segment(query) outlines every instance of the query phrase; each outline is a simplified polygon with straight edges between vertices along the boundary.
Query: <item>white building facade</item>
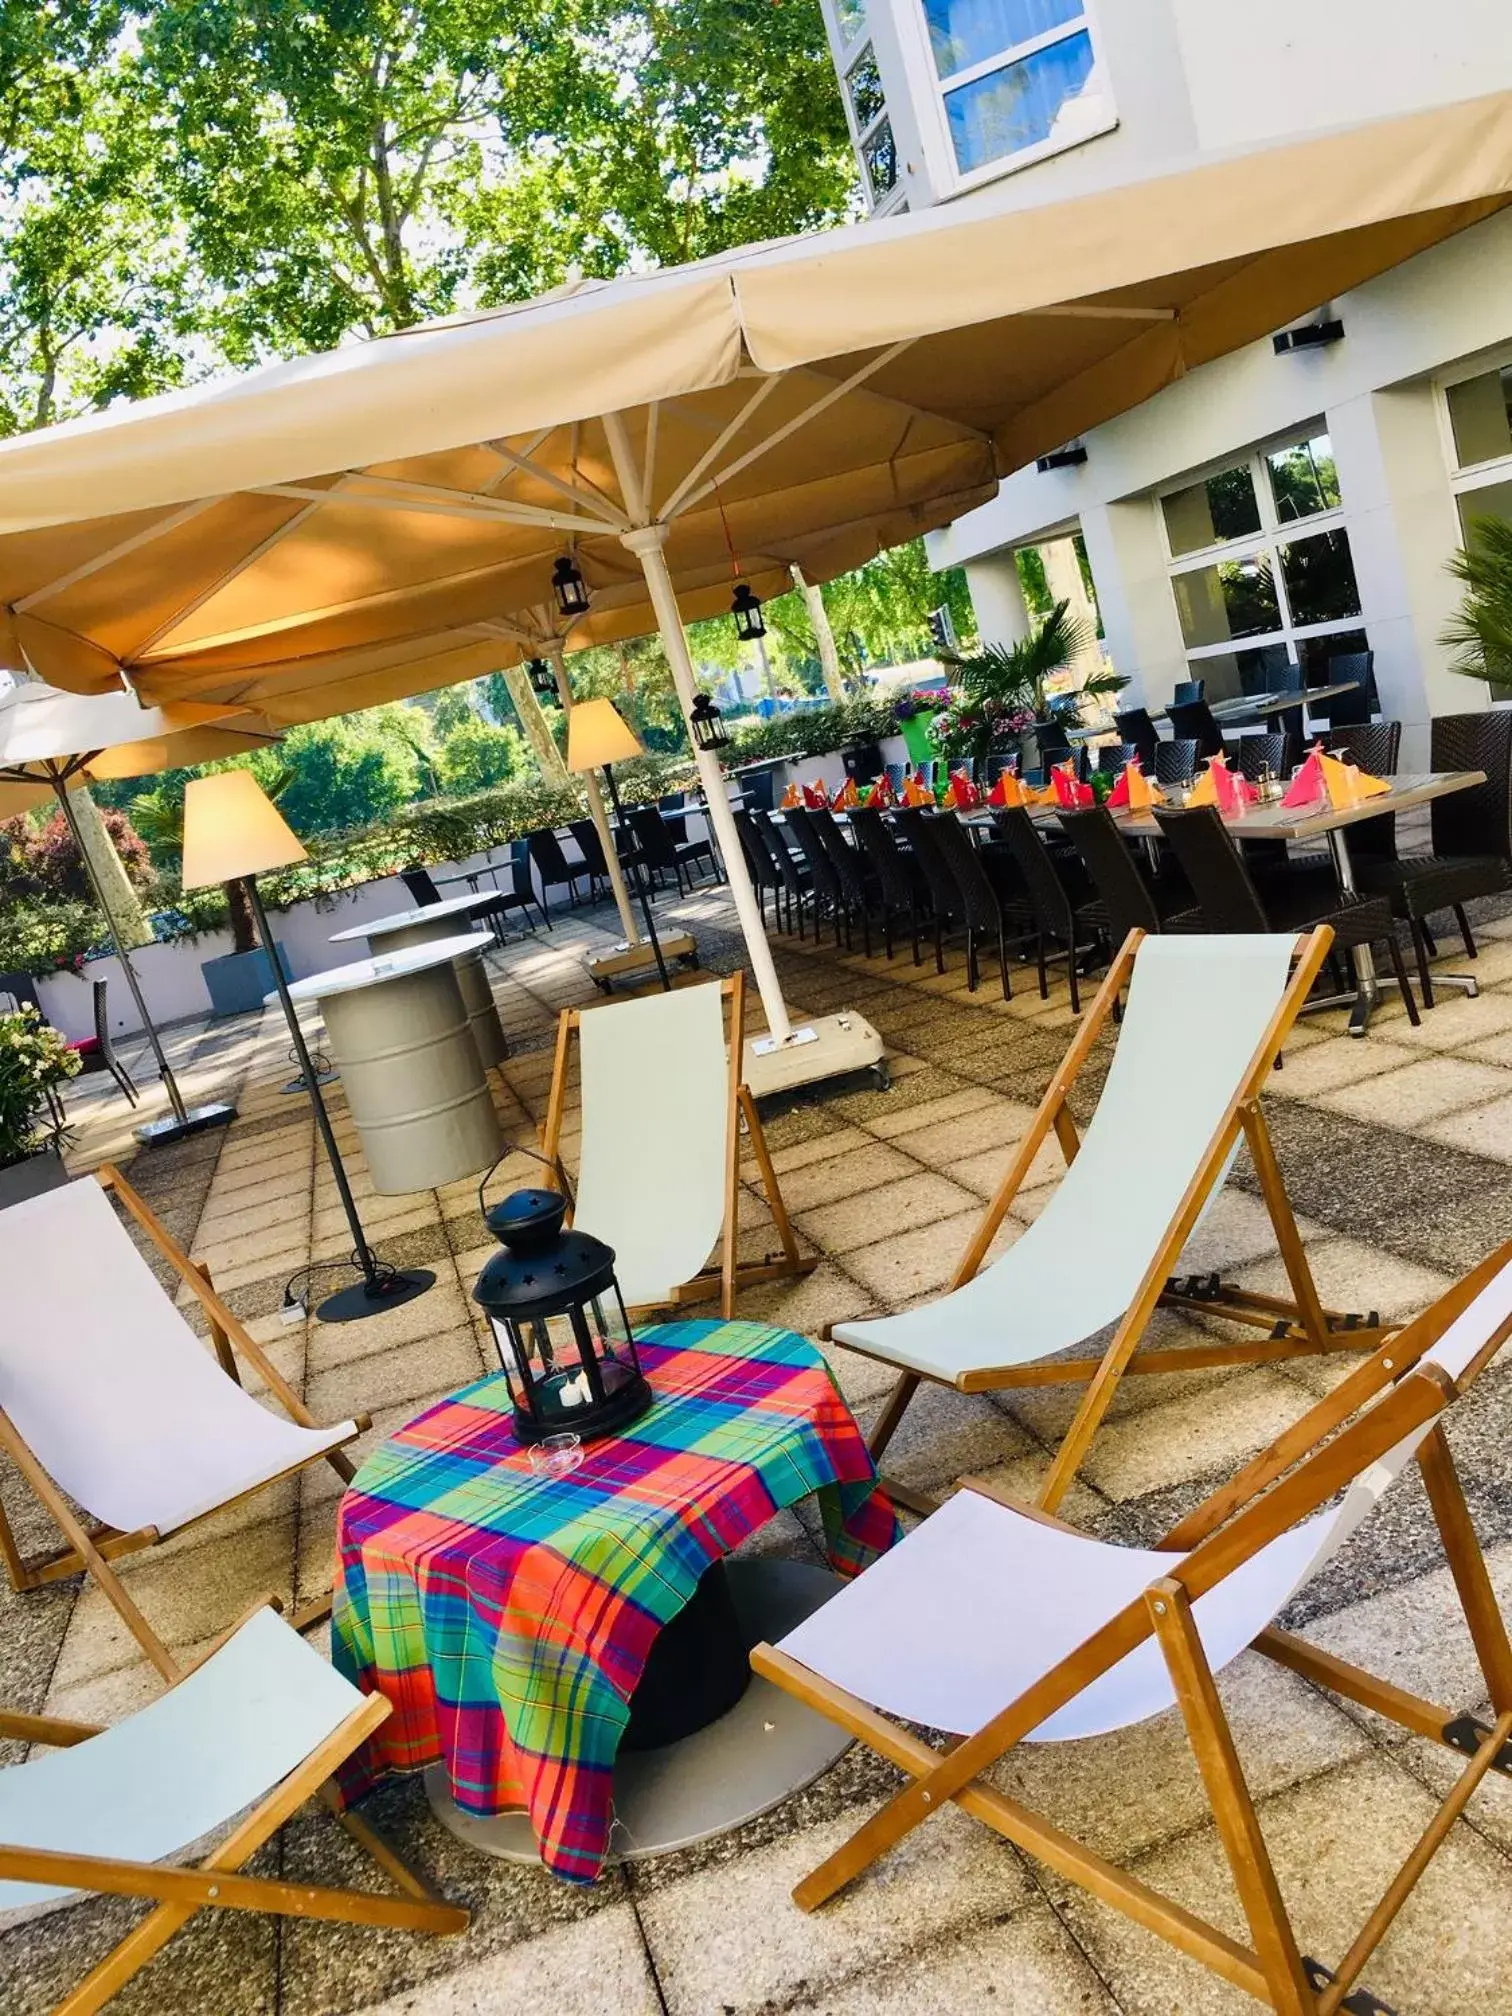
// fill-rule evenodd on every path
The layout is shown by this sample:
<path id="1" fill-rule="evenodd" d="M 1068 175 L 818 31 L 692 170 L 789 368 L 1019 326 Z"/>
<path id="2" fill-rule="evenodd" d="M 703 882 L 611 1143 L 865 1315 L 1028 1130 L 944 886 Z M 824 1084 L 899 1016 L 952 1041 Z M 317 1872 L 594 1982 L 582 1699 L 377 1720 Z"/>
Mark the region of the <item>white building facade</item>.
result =
<path id="1" fill-rule="evenodd" d="M 1082 533 L 1112 663 L 1134 681 L 1129 699 L 1162 706 L 1177 679 L 1204 676 L 1211 699 L 1258 687 L 1283 654 L 1322 684 L 1330 657 L 1370 650 L 1384 714 L 1404 722 L 1403 767 L 1425 758 L 1429 718 L 1487 704 L 1488 689 L 1453 672 L 1440 637 L 1461 596 L 1447 566 L 1477 514 L 1512 518 L 1512 214 L 1499 215 L 1302 318 L 1340 326 L 1327 341 L 1279 353 L 1269 338 L 1197 370 L 1078 443 L 1086 459 L 1015 472 L 990 503 L 929 540 L 934 565 L 965 565 L 984 636 L 1009 642 L 1027 627 L 1014 551 Z M 1227 0 L 823 0 L 854 139 L 875 211 L 928 207 L 997 180 L 1000 200 L 1033 205 L 1174 170 L 1214 153 L 1243 150 L 1512 86 L 1512 0 L 1273 0 L 1259 9 Z"/>

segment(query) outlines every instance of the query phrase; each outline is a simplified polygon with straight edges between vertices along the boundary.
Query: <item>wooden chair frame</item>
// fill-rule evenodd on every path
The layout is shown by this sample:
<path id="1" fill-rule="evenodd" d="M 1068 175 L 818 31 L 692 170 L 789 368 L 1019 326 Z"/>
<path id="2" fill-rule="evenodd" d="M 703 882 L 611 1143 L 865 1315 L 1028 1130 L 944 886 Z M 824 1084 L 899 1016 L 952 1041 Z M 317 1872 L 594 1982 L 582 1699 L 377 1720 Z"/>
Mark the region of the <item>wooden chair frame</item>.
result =
<path id="1" fill-rule="evenodd" d="M 64 1535 L 67 1545 L 42 1555 L 23 1558 L 5 1513 L 0 1504 L 0 1549 L 12 1587 L 19 1593 L 86 1571 L 93 1577 L 159 1673 L 171 1682 L 180 1670 L 110 1565 L 118 1558 L 158 1544 L 163 1537 L 155 1526 L 123 1532 L 108 1526 L 86 1524 L 36 1458 L 5 1411 L 0 1408 L 0 1445 Z M 209 1269 L 193 1261 L 117 1169 L 105 1163 L 94 1174 L 103 1188 L 114 1195 L 205 1310 L 215 1355 L 225 1375 L 241 1385 L 238 1356 L 254 1369 L 293 1420 L 305 1428 L 319 1428 L 297 1394 L 214 1289 Z M 339 1445 L 308 1457 L 199 1515 L 208 1518 L 299 1472 L 324 1457 L 345 1485 L 356 1473 L 350 1460 Z M 301 1630 L 322 1619 L 331 1610 L 329 1597 L 299 1609 L 292 1621 Z M 358 1415 L 352 1439 L 371 1425 L 370 1416 Z"/>
<path id="2" fill-rule="evenodd" d="M 802 1256 L 783 1200 L 753 1096 L 742 1080 L 745 1006 L 745 975 L 737 974 L 717 982 L 730 1008 L 728 1043 L 728 1106 L 724 1213 L 719 1266 L 709 1266 L 673 1290 L 667 1301 L 630 1310 L 632 1318 L 719 1298 L 721 1318 L 732 1320 L 739 1288 L 809 1274 L 819 1265 L 819 1256 Z M 743 1119 L 781 1244 L 781 1257 L 769 1255 L 761 1262 L 738 1261 L 740 1181 L 740 1124 Z M 562 1010 L 558 1028 L 552 1080 L 542 1138 L 542 1156 L 565 1179 L 559 1151 L 566 1104 L 572 1037 L 586 1011 Z"/>
<path id="3" fill-rule="evenodd" d="M 1259 1102 L 1261 1090 L 1330 950 L 1332 931 L 1324 925 L 1298 938 L 1291 980 L 1135 1294 L 1101 1358 L 1061 1358 L 966 1371 L 952 1382 L 956 1390 L 972 1392 L 1087 1381 L 1087 1390 L 1037 1499 L 1049 1511 L 1066 1492 L 1125 1373 L 1168 1373 L 1269 1362 L 1327 1351 L 1370 1350 L 1389 1332 L 1378 1320 L 1325 1308 L 1319 1299 Z M 1172 1272 L 1240 1137 L 1246 1140 L 1295 1299 L 1270 1298 L 1216 1278 L 1178 1282 Z M 1054 1133 L 1069 1168 L 1080 1140 L 1068 1097 L 1130 979 L 1145 932 L 1134 930 L 1127 936 L 1008 1168 L 986 1208 L 945 1291 L 951 1294 L 975 1277 L 1045 1141 Z M 1134 1354 L 1157 1306 L 1214 1315 L 1266 1333 L 1257 1339 Z M 868 1439 L 874 1459 L 880 1459 L 921 1382 L 931 1375 L 902 1371 Z M 935 1501 L 889 1479 L 886 1488 L 906 1507 L 926 1514 Z M 844 1346 L 891 1364 L 885 1355 L 848 1342 Z"/>
<path id="4" fill-rule="evenodd" d="M 138 1862 L 0 1845 L 0 1878 L 154 1900 L 157 1906 L 57 2005 L 52 2016 L 93 2016 L 204 1907 L 440 1934 L 465 1930 L 471 1914 L 441 1897 L 367 1823 L 341 1809 L 330 1777 L 391 1713 L 391 1704 L 382 1695 L 371 1695 L 347 1717 L 301 1765 L 239 1821 L 230 1835 L 198 1866 Z M 328 1888 L 240 1874 L 246 1863 L 311 1797 L 320 1797 L 339 1821 L 394 1882 L 402 1895 Z M 99 1726 L 0 1711 L 0 1736 L 55 1747 L 70 1747 L 100 1733 Z M 240 1628 L 237 1624 L 188 1667 L 174 1668 L 170 1679 L 183 1678 Z"/>
<path id="5" fill-rule="evenodd" d="M 1512 1648 L 1439 1418 L 1512 1334 L 1512 1316 L 1499 1325 L 1457 1381 L 1421 1358 L 1512 1257 L 1509 1240 L 1413 1324 L 1398 1332 L 1265 1451 L 1155 1544 L 1186 1557 L 983 1727 L 942 1751 L 769 1644 L 752 1651 L 753 1667 L 899 1767 L 910 1781 L 792 1893 L 802 1909 L 818 1908 L 929 1816 L 953 1801 L 1014 1844 L 1284 2016 L 1371 2015 L 1385 2006 L 1355 1985 L 1363 1968 L 1482 1779 L 1492 1770 L 1512 1777 Z M 1496 1719 L 1490 1726 L 1417 1696 L 1273 1626 L 1260 1631 L 1252 1648 L 1317 1685 L 1469 1760 L 1342 1960 L 1332 1969 L 1299 1953 L 1191 1606 L 1276 1537 L 1310 1516 L 1417 1427 L 1430 1430 L 1415 1455 Z M 1247 1947 L 985 1783 L 982 1774 L 1137 1645 L 1153 1637 L 1160 1647 L 1252 1939 Z M 962 1486 L 1013 1505 L 1005 1493 L 969 1478 Z"/>

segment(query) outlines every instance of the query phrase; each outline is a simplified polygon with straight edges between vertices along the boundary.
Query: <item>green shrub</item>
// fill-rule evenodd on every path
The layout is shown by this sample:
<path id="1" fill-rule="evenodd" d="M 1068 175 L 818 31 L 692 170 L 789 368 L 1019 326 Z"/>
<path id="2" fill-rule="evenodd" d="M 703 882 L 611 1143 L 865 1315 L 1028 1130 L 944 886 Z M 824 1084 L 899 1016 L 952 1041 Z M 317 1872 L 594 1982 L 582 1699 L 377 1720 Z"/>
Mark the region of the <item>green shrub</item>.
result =
<path id="1" fill-rule="evenodd" d="M 736 728 L 726 760 L 731 766 L 779 758 L 797 760 L 833 753 L 859 742 L 876 740 L 896 732 L 891 700 L 863 697 L 853 700 L 804 709 Z"/>

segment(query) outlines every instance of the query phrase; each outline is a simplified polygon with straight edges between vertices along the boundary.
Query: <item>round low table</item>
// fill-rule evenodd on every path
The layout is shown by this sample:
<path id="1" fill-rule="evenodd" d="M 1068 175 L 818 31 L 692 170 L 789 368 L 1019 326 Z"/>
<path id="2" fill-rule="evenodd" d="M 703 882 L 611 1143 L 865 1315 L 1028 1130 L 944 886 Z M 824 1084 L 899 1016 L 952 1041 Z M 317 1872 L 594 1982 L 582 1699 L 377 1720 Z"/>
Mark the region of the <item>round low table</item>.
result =
<path id="1" fill-rule="evenodd" d="M 331 943 L 340 944 L 366 939 L 373 956 L 383 958 L 410 947 L 441 942 L 468 929 L 471 916 L 498 903 L 498 892 L 480 892 L 453 897 L 347 928 L 332 935 Z M 484 963 L 487 941 L 453 959 L 459 987 L 483 1068 L 487 1070 L 501 1063 L 509 1053 Z"/>
<path id="2" fill-rule="evenodd" d="M 798 1626 L 843 1586 L 839 1575 L 818 1566 L 776 1558 L 716 1563 L 700 1585 L 699 1594 L 662 1634 L 631 1702 L 631 1720 L 615 1766 L 610 1861 L 633 1861 L 695 1845 L 753 1820 L 812 1783 L 846 1752 L 853 1738 L 770 1682 L 750 1674 L 746 1655 L 759 1642 L 774 1643 Z M 540 1849 L 527 1815 L 519 1810 L 484 1819 L 461 1810 L 449 1793 L 445 1766 L 433 1764 L 423 1773 L 427 1799 L 437 1820 L 468 1847 L 504 1860 L 540 1866 Z M 746 1683 L 737 1699 L 711 1720 L 683 1728 L 657 1747 L 633 1747 L 638 1722 L 650 1709 L 661 1733 L 669 1733 L 696 1692 L 676 1684 L 693 1672 L 726 1672 L 734 1656 L 744 1665 Z M 704 1598 L 714 1577 L 727 1601 Z"/>
<path id="3" fill-rule="evenodd" d="M 438 1187 L 490 1168 L 502 1152 L 504 1138 L 460 990 L 454 961 L 492 942 L 486 934 L 467 934 L 346 965 L 293 982 L 288 990 L 295 1002 L 317 1000 L 375 1190 L 381 1194 L 405 1194 Z"/>

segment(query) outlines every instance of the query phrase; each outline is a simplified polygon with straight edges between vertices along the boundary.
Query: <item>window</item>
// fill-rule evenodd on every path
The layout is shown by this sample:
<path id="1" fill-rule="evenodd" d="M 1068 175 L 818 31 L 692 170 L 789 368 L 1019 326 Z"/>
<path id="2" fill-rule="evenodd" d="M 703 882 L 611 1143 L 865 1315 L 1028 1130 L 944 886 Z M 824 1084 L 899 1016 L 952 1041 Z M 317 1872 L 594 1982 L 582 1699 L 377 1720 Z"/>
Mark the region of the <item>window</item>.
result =
<path id="1" fill-rule="evenodd" d="M 1172 589 L 1191 676 L 1205 678 L 1209 700 L 1233 697 L 1281 684 L 1290 663 L 1302 664 L 1306 684 L 1325 684 L 1330 657 L 1368 648 L 1360 622 L 1361 610 L 1336 468 L 1327 434 L 1314 429 L 1304 436 L 1244 457 L 1160 496 L 1159 509 L 1170 557 Z"/>
<path id="2" fill-rule="evenodd" d="M 897 152 L 890 122 L 883 118 L 862 144 L 861 156 L 873 205 L 878 204 L 896 186 L 898 174 Z"/>
<path id="3" fill-rule="evenodd" d="M 1512 364 L 1462 381 L 1447 388 L 1447 399 L 1457 468 L 1467 468 L 1512 456 Z"/>
<path id="4" fill-rule="evenodd" d="M 866 0 L 827 0 L 827 8 L 840 52 L 837 61 L 849 126 L 873 211 L 894 211 L 902 207 L 898 150 L 886 103 L 884 82 L 873 44 L 864 32 L 867 24 Z"/>
<path id="5" fill-rule="evenodd" d="M 850 45 L 866 26 L 866 0 L 833 0 L 834 17 L 842 45 Z"/>
<path id="6" fill-rule="evenodd" d="M 1001 162 L 1060 150 L 1108 129 L 1116 122 L 1098 62 L 1084 0 L 922 0 L 925 24 L 939 88 L 941 110 L 958 174 L 965 181 Z"/>
<path id="7" fill-rule="evenodd" d="M 864 132 L 884 109 L 884 97 L 882 83 L 872 47 L 869 43 L 862 51 L 849 70 L 846 82 L 857 131 Z"/>

